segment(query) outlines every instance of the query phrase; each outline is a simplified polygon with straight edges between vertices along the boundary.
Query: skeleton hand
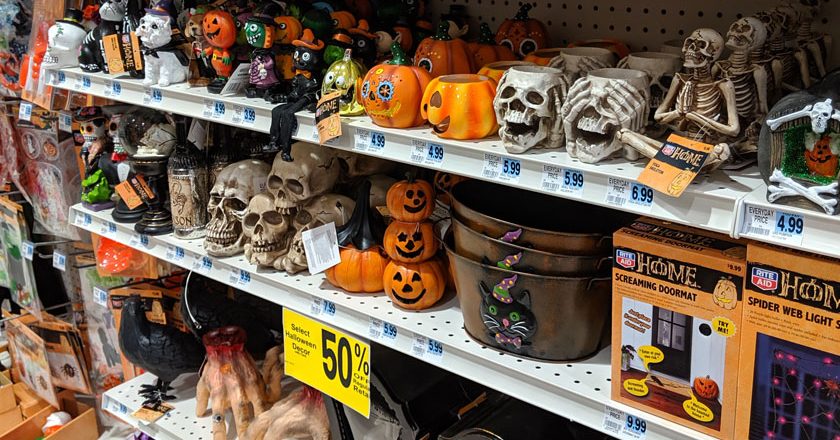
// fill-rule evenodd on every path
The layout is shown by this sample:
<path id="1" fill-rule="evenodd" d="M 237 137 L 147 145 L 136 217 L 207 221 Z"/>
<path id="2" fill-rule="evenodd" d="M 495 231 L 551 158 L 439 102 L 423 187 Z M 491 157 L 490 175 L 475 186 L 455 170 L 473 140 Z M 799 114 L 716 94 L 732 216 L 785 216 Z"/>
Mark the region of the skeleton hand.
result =
<path id="1" fill-rule="evenodd" d="M 239 437 L 243 440 L 269 440 L 291 438 L 310 438 L 314 440 L 329 440 L 329 422 L 323 397 L 318 391 L 295 381 L 285 387 L 291 390 L 286 396 L 267 411 L 259 415 L 244 435 Z"/>
<path id="2" fill-rule="evenodd" d="M 662 124 L 668 124 L 684 116 L 677 110 L 671 110 L 673 111 L 666 112 L 659 114 L 655 115 L 654 119 L 658 122 Z"/>
<path id="3" fill-rule="evenodd" d="M 238 327 L 229 326 L 209 332 L 202 338 L 207 350 L 207 359 L 197 386 L 196 397 L 197 401 L 196 415 L 201 418 L 206 411 L 209 399 L 212 406 L 212 431 L 214 440 L 224 440 L 228 436 L 225 424 L 225 413 L 228 408 L 232 409 L 238 435 L 242 436 L 247 429 L 254 415 L 262 414 L 266 409 L 265 386 L 252 358 L 244 349 L 246 337 L 244 331 Z M 249 411 L 249 403 L 254 411 Z"/>
<path id="4" fill-rule="evenodd" d="M 281 346 L 275 346 L 267 352 L 261 371 L 262 378 L 267 387 L 267 398 L 269 403 L 275 403 L 280 399 L 282 388 L 281 382 L 284 376 L 284 354 Z"/>

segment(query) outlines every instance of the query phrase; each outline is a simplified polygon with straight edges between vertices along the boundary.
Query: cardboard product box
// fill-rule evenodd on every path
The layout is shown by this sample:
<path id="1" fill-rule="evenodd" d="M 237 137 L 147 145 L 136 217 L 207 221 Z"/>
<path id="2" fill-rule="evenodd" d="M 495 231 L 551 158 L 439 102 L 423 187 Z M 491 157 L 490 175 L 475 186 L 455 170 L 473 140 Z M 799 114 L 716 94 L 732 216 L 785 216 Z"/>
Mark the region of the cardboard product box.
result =
<path id="1" fill-rule="evenodd" d="M 23 421 L 23 416 L 22 416 L 20 407 L 14 405 L 12 408 L 3 412 L 0 412 L 0 433 L 2 433 L 12 429 Z"/>
<path id="2" fill-rule="evenodd" d="M 97 427 L 95 409 L 81 402 L 77 402 L 70 390 L 64 390 L 58 396 L 61 410 L 68 412 L 73 419 L 50 436 L 44 437 L 45 440 L 96 440 L 99 436 Z M 46 406 L 33 415 L 28 417 L 20 423 L 5 432 L 0 432 L 0 440 L 12 440 L 35 439 L 43 436 L 41 429 L 46 422 L 47 417 L 58 409 L 51 406 Z"/>
<path id="3" fill-rule="evenodd" d="M 615 233 L 614 242 L 612 345 L 611 357 L 612 373 L 611 389 L 612 399 L 719 438 L 731 439 L 734 431 L 743 280 L 746 269 L 746 245 L 726 236 L 655 220 L 641 219 Z"/>
<path id="4" fill-rule="evenodd" d="M 840 260 L 768 245 L 751 243 L 748 250 L 748 272 L 745 286 L 743 322 L 740 331 L 742 338 L 736 432 L 737 439 L 840 439 L 840 312 Z"/>

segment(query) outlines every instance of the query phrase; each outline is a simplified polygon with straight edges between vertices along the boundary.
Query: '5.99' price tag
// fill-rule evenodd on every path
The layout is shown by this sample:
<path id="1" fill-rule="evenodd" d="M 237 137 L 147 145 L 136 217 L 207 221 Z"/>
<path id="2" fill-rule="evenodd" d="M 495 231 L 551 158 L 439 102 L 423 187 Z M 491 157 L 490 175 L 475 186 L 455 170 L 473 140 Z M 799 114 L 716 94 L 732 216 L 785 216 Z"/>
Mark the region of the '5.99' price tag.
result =
<path id="1" fill-rule="evenodd" d="M 370 413 L 370 347 L 367 342 L 288 309 L 283 308 L 283 317 L 285 357 L 285 373 L 319 390 L 346 405 L 367 418 Z"/>
<path id="2" fill-rule="evenodd" d="M 370 318 L 369 333 L 370 339 L 379 342 L 392 345 L 395 343 L 398 333 L 398 329 L 392 324 L 385 321 L 373 318 Z"/>
<path id="3" fill-rule="evenodd" d="M 560 192 L 579 198 L 583 198 L 584 180 L 584 175 L 583 171 L 568 168 L 563 170 Z"/>

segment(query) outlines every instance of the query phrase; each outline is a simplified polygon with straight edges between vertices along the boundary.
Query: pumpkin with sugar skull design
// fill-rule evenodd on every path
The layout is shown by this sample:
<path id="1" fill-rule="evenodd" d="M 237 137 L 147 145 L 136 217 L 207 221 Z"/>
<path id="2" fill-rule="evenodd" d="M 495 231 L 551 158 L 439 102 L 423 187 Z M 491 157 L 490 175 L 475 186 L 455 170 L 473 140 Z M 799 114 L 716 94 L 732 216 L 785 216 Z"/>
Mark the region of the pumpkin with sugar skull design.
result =
<path id="1" fill-rule="evenodd" d="M 487 23 L 481 23 L 479 40 L 476 43 L 470 44 L 470 48 L 473 53 L 474 59 L 474 66 L 477 68 L 482 68 L 488 64 L 500 61 L 514 61 L 518 59 L 509 46 L 499 44 L 495 41 L 494 36 Z"/>
<path id="2" fill-rule="evenodd" d="M 420 113 L 420 102 L 427 85 L 432 79 L 431 75 L 424 69 L 412 65 L 407 61 L 404 51 L 396 41 L 391 47 L 393 58 L 389 61 L 374 67 L 366 74 L 361 88 L 357 90 L 360 95 L 360 99 L 373 123 L 381 126 L 393 128 L 404 128 L 415 127 L 423 124 L 425 120 Z"/>
<path id="3" fill-rule="evenodd" d="M 435 134 L 442 138 L 463 140 L 480 139 L 491 135 L 497 132 L 499 128 L 495 115 L 493 103 L 496 91 L 496 82 L 488 77 L 474 74 L 448 75 L 433 79 L 426 88 L 421 105 L 421 115 L 428 120 Z"/>
<path id="4" fill-rule="evenodd" d="M 392 261 L 386 266 L 383 277 L 384 289 L 395 305 L 410 310 L 420 310 L 429 308 L 438 302 L 442 297 L 445 289 L 447 277 L 443 264 L 439 259 L 436 258 L 419 263 L 402 263 Z"/>
<path id="5" fill-rule="evenodd" d="M 434 200 L 435 194 L 432 185 L 428 182 L 421 180 L 416 180 L 410 175 L 407 180 L 401 181 L 396 183 L 390 187 L 387 193 L 386 200 L 387 207 L 391 217 L 398 221 L 407 222 L 420 222 L 430 217 L 434 211 Z"/>
<path id="6" fill-rule="evenodd" d="M 384 245 L 385 251 L 392 260 L 407 263 L 418 263 L 433 258 L 438 250 L 438 243 L 433 224 L 427 221 L 417 223 L 409 222 L 394 221 L 387 227 L 384 238 Z"/>

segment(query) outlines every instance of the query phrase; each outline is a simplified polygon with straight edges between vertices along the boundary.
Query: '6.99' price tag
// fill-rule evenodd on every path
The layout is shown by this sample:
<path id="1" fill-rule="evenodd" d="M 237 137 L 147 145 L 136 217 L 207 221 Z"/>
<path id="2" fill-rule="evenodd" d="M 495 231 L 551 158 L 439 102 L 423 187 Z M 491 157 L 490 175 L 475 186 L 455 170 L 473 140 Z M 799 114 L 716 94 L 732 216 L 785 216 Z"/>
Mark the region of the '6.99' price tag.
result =
<path id="1" fill-rule="evenodd" d="M 285 373 L 319 390 L 349 407 L 366 417 L 370 415 L 370 347 L 367 342 L 297 313 L 287 308 L 283 308 L 283 317 L 285 357 Z"/>

